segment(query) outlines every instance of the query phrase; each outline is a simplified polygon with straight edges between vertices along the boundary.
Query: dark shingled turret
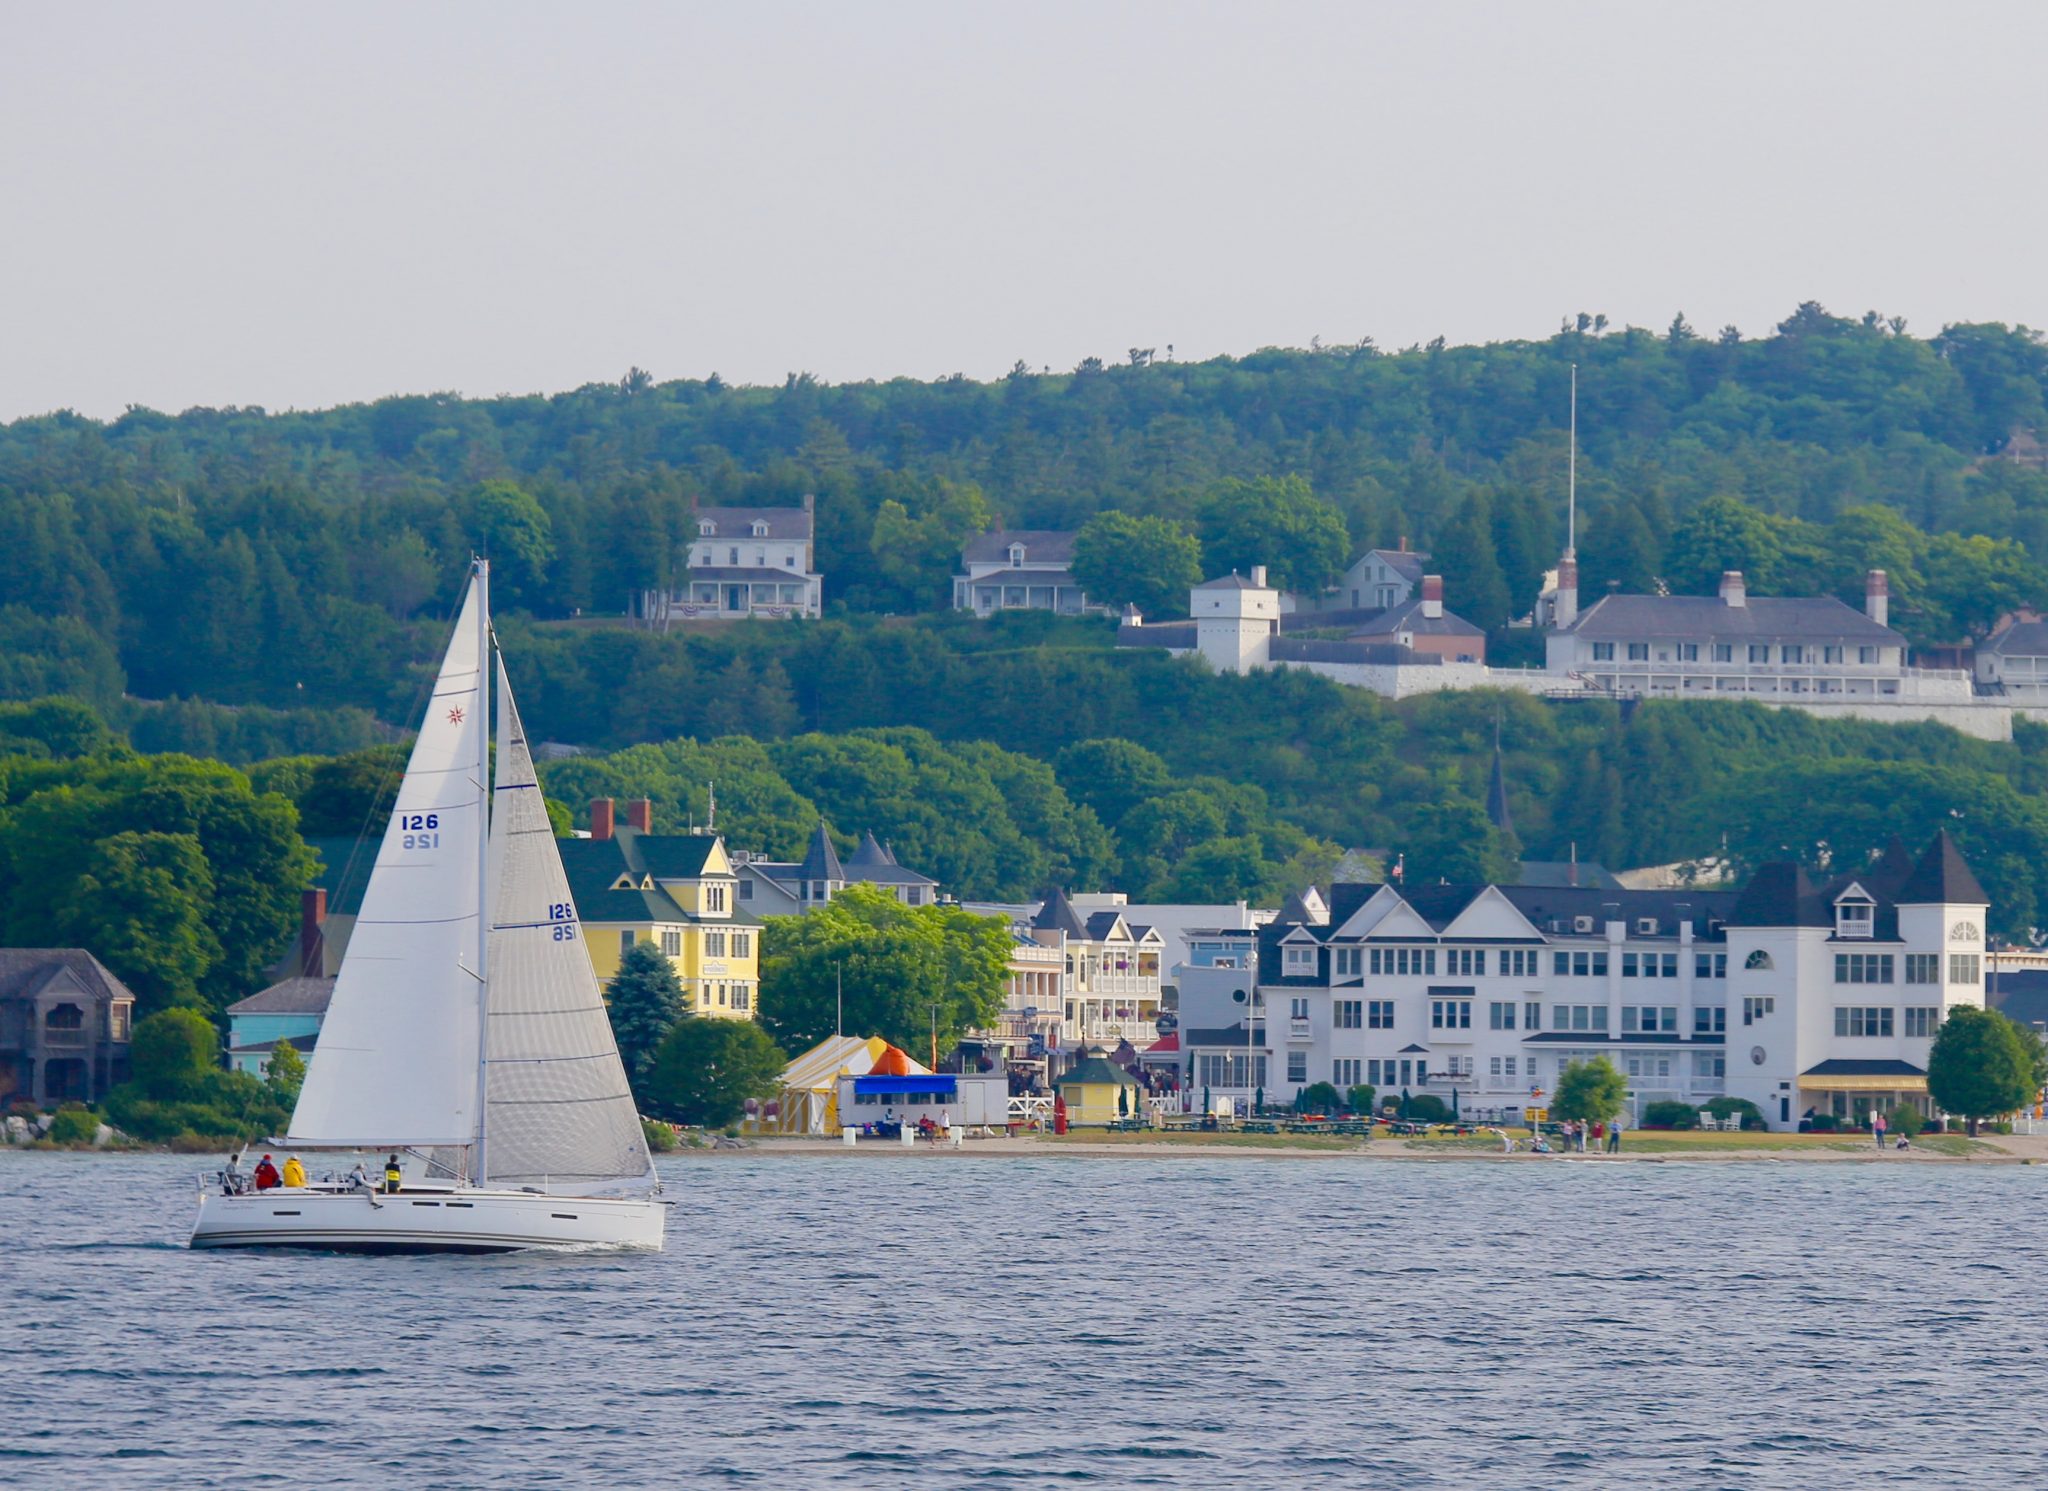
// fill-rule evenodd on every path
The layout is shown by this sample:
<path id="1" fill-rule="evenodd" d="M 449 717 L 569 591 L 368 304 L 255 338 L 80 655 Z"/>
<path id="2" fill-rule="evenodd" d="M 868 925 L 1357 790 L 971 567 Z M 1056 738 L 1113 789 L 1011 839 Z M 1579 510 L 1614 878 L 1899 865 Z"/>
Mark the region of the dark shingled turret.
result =
<path id="1" fill-rule="evenodd" d="M 1989 905 L 1990 899 L 1945 829 L 1939 831 L 1895 897 L 1897 903 L 1903 905 L 1934 904 Z"/>
<path id="2" fill-rule="evenodd" d="M 1055 887 L 1047 892 L 1044 903 L 1031 925 L 1037 929 L 1062 931 L 1070 937 L 1085 940 L 1089 934 L 1063 889 Z"/>
<path id="3" fill-rule="evenodd" d="M 1834 917 L 1801 866 L 1789 861 L 1776 861 L 1761 866 L 1741 894 L 1729 919 L 1735 925 L 1758 927 L 1833 926 Z"/>
<path id="4" fill-rule="evenodd" d="M 844 882 L 846 877 L 830 838 L 827 824 L 821 819 L 806 851 L 801 870 L 801 878 L 808 882 Z"/>
<path id="5" fill-rule="evenodd" d="M 896 863 L 889 851 L 877 840 L 871 829 L 864 832 L 861 841 L 847 863 L 856 866 L 890 866 Z"/>

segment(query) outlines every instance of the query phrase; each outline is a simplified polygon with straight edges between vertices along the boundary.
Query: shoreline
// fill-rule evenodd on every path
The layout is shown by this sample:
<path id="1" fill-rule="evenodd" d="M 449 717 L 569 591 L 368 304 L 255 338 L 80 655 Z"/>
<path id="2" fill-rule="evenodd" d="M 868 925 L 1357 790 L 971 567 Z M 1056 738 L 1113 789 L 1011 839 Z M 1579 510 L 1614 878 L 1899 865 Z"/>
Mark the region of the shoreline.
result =
<path id="1" fill-rule="evenodd" d="M 1919 1147 L 1904 1152 L 1856 1144 L 1847 1136 L 1800 1142 L 1763 1142 L 1689 1145 L 1606 1152 L 1535 1154 L 1455 1142 L 1401 1139 L 1337 1142 L 1262 1143 L 1255 1141 L 1108 1139 L 1029 1137 L 969 1139 L 958 1148 L 871 1140 L 849 1147 L 838 1140 L 818 1138 L 747 1138 L 734 1148 L 678 1149 L 666 1157 L 716 1161 L 741 1157 L 799 1157 L 981 1159 L 1109 1158 L 1139 1160 L 1177 1160 L 1195 1158 L 1241 1158 L 1257 1160 L 1379 1160 L 1428 1163 L 1448 1160 L 1567 1164 L 1768 1162 L 1872 1164 L 1876 1163 L 1964 1165 L 2048 1163 L 2048 1134 L 1981 1136 L 1966 1153 Z"/>

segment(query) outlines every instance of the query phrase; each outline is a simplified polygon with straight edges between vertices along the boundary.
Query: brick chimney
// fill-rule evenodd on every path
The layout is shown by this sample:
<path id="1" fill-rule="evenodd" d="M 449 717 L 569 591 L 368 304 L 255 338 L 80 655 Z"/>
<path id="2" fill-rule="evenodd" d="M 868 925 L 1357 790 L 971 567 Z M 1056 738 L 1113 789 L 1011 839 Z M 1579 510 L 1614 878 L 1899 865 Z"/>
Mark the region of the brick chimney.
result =
<path id="1" fill-rule="evenodd" d="M 1252 565 L 1249 571 L 1249 578 L 1252 585 L 1264 588 L 1267 584 L 1267 567 L 1263 565 Z"/>
<path id="2" fill-rule="evenodd" d="M 1441 618 L 1444 613 L 1443 598 L 1443 581 L 1440 575 L 1424 575 L 1421 581 L 1421 616 L 1432 619 Z"/>
<path id="3" fill-rule="evenodd" d="M 652 833 L 652 813 L 651 800 L 647 798 L 629 799 L 625 804 L 625 819 L 630 826 L 644 833 Z"/>
<path id="4" fill-rule="evenodd" d="M 1881 626 L 1888 625 L 1888 577 L 1886 571 L 1872 568 L 1867 574 L 1865 608 L 1867 617 Z"/>
<path id="5" fill-rule="evenodd" d="M 301 924 L 299 939 L 300 970 L 303 975 L 320 976 L 324 974 L 324 923 L 327 913 L 327 891 L 321 887 L 313 887 L 302 891 Z"/>
<path id="6" fill-rule="evenodd" d="M 614 836 L 614 800 L 610 798 L 593 799 L 590 805 L 590 835 L 593 840 L 611 840 Z"/>
<path id="7" fill-rule="evenodd" d="M 1567 550 L 1559 560 L 1553 606 L 1553 625 L 1560 628 L 1571 626 L 1578 616 L 1579 571 L 1574 550 Z"/>
<path id="8" fill-rule="evenodd" d="M 1732 570 L 1723 572 L 1719 587 L 1719 595 L 1726 606 L 1738 608 L 1746 607 L 1746 588 L 1743 574 L 1739 571 Z"/>

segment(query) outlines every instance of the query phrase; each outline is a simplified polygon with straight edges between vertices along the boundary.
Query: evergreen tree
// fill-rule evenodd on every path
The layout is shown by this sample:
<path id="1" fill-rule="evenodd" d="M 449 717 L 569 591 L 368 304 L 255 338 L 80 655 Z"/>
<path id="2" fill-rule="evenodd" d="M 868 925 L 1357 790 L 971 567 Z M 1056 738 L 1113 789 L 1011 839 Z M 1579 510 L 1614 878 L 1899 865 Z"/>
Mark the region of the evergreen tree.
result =
<path id="1" fill-rule="evenodd" d="M 1488 631 L 1499 630 L 1510 617 L 1509 590 L 1497 556 L 1492 506 L 1484 493 L 1474 492 L 1464 500 L 1451 524 L 1434 547 L 1432 562 L 1444 580 L 1446 609 Z"/>
<path id="2" fill-rule="evenodd" d="M 652 941 L 639 941 L 620 956 L 618 968 L 607 990 L 607 1002 L 613 1033 L 636 1096 L 643 1106 L 646 1078 L 662 1042 L 685 1013 L 684 993 L 671 961 Z"/>

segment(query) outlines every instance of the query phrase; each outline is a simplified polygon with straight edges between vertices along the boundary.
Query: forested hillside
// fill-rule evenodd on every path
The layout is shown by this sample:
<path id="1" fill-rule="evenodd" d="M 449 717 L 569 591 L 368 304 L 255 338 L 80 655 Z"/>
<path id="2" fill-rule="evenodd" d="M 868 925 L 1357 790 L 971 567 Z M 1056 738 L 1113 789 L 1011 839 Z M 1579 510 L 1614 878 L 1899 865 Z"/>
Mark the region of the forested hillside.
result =
<path id="1" fill-rule="evenodd" d="M 674 574 L 691 501 L 777 503 L 815 491 L 828 612 L 905 614 L 939 605 L 962 537 L 988 522 L 1068 528 L 1108 509 L 1164 517 L 1196 531 L 1212 569 L 1266 559 L 1308 583 L 1359 548 L 1404 537 L 1439 554 L 1455 607 L 1490 627 L 1523 609 L 1562 542 L 1568 369 L 1580 365 L 1583 588 L 1707 585 L 1724 562 L 1748 568 L 1755 589 L 1849 588 L 1866 562 L 1893 568 L 1901 618 L 1918 641 L 1946 641 L 2038 583 L 2032 553 L 2048 552 L 2048 472 L 2005 456 L 2015 431 L 2048 428 L 2048 345 L 2026 329 L 1957 325 L 1925 340 L 1882 318 L 1841 319 L 1808 304 L 1765 337 L 1574 326 L 1543 342 L 1383 351 L 1365 344 L 1180 364 L 1145 353 L 1060 373 L 1018 367 L 1008 378 L 825 386 L 799 373 L 776 389 L 629 376 L 565 394 L 476 400 L 426 394 L 313 413 L 135 410 L 109 424 L 62 414 L 0 427 L 0 690 L 205 697 L 232 703 L 362 705 L 396 719 L 412 696 L 406 666 L 434 649 L 432 627 L 473 547 L 497 560 L 499 604 L 549 618 L 622 610 L 631 592 Z M 572 720 L 535 722 L 573 738 Z"/>
<path id="2" fill-rule="evenodd" d="M 510 664 L 535 736 L 598 752 L 548 768 L 556 798 L 651 794 L 670 825 L 701 812 L 703 784 L 718 780 L 722 827 L 786 855 L 820 812 L 846 832 L 871 826 L 965 895 L 1023 896 L 1052 878 L 1155 895 L 1272 898 L 1353 847 L 1404 852 L 1417 874 L 1467 875 L 1573 852 L 1617 867 L 1711 853 L 1857 854 L 1888 832 L 1959 823 L 2016 928 L 2032 925 L 2048 839 L 2040 731 L 1994 747 L 1933 728 L 1830 723 L 1726 704 L 1614 707 L 1447 695 L 1396 705 L 1301 674 L 1217 678 L 1190 661 L 1113 648 L 1111 624 L 1016 614 L 987 623 L 940 612 L 961 538 L 985 525 L 1081 527 L 1156 611 L 1188 571 L 1262 562 L 1313 586 L 1365 545 L 1410 539 L 1447 575 L 1452 603 L 1513 649 L 1541 572 L 1563 543 L 1566 386 L 1580 366 L 1582 587 L 1707 589 L 1723 567 L 1742 567 L 1757 592 L 1858 594 L 1865 566 L 1891 571 L 1897 622 L 1923 646 L 1982 632 L 2005 607 L 2048 596 L 2048 482 L 2030 432 L 2048 429 L 2048 344 L 2025 328 L 1954 326 L 1924 340 L 1881 318 L 1840 319 L 1807 305 L 1763 337 L 1606 329 L 1591 318 L 1537 344 L 1283 350 L 1189 365 L 1148 354 L 1001 379 L 752 388 L 628 377 L 549 398 L 403 397 L 316 413 L 137 410 L 106 424 L 62 414 L 0 427 L 0 700 L 74 694 L 98 710 L 113 750 L 188 751 L 241 764 L 301 810 L 323 813 L 310 758 L 393 738 L 414 715 L 468 553 L 490 552 Z M 692 502 L 792 503 L 815 492 L 828 618 L 659 635 L 616 620 L 631 591 L 674 576 Z M 1505 751 L 1518 841 L 1497 843 L 1478 808 L 1497 723 Z M 375 756 L 320 777 L 325 796 L 357 807 Z M 9 813 L 72 779 L 37 766 L 8 783 Z M 15 723 L 20 753 L 96 759 Z"/>

